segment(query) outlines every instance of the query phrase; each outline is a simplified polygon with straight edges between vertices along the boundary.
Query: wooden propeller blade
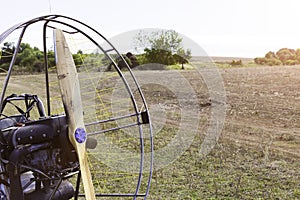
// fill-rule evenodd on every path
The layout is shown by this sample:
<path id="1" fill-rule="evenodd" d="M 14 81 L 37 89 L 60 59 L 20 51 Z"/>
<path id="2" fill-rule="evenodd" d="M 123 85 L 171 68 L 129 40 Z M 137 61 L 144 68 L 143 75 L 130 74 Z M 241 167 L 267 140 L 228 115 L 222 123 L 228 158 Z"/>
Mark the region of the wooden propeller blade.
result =
<path id="1" fill-rule="evenodd" d="M 62 98 L 64 106 L 68 121 L 68 130 L 69 138 L 71 142 L 76 150 L 78 156 L 86 200 L 95 200 L 95 194 L 88 163 L 86 148 L 86 139 L 87 137 L 84 124 L 80 90 L 79 82 L 75 64 L 74 63 L 73 58 L 62 31 L 56 28 L 56 55 L 57 63 L 56 63 L 59 82 Z"/>

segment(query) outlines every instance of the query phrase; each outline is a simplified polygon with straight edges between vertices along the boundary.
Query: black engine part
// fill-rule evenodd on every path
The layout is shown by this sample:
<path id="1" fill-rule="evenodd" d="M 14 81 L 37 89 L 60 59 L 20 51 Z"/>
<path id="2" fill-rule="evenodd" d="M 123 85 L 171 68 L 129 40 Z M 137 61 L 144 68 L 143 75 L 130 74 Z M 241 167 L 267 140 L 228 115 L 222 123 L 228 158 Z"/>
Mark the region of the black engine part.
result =
<path id="1" fill-rule="evenodd" d="M 63 181 L 57 189 L 55 193 L 52 197 L 52 200 L 67 200 L 71 199 L 74 195 L 74 189 L 71 183 L 67 181 Z M 25 195 L 25 200 L 43 200 L 50 199 L 50 198 L 52 194 L 55 190 L 55 188 L 52 188 L 48 190 L 43 189 L 37 190 L 31 193 Z"/>

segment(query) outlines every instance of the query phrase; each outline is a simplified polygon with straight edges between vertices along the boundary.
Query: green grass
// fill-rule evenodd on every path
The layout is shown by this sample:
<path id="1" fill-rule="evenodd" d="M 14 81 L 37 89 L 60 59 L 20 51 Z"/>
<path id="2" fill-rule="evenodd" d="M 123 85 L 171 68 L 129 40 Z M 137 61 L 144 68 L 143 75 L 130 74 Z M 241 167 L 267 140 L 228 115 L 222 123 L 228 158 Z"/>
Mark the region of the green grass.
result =
<path id="1" fill-rule="evenodd" d="M 243 64 L 241 65 L 234 66 L 227 62 L 216 62 L 214 63 L 217 67 L 222 68 L 233 68 L 248 67 L 256 67 L 261 66 L 257 64 L 251 61 L 252 62 L 243 62 Z"/>
<path id="2" fill-rule="evenodd" d="M 180 64 L 176 64 L 172 65 L 168 65 L 167 68 L 167 69 L 174 70 L 182 70 L 182 65 Z M 188 64 L 184 64 L 184 70 L 188 70 L 195 69 L 192 65 Z"/>
<path id="3" fill-rule="evenodd" d="M 201 138 L 196 138 L 191 147 L 176 161 L 163 169 L 154 172 L 150 195 L 150 199 L 296 199 L 300 198 L 299 185 L 299 170 L 300 164 L 294 160 L 285 160 L 284 158 L 275 156 L 273 153 L 267 162 L 261 152 L 254 149 L 236 145 L 228 141 L 220 141 L 215 149 L 207 157 L 200 159 L 198 152 L 200 148 Z"/>

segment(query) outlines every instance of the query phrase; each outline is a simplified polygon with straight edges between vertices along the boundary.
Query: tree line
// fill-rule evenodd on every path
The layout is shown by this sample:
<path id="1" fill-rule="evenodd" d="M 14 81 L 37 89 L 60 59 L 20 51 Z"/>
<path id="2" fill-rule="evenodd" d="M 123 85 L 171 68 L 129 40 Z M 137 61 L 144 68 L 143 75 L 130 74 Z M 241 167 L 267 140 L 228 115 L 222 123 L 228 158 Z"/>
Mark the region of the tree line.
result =
<path id="1" fill-rule="evenodd" d="M 146 33 L 140 32 L 135 38 L 135 43 L 138 48 L 143 48 L 143 53 L 139 53 L 138 55 L 133 55 L 130 51 L 126 55 L 122 55 L 124 59 L 128 62 L 130 67 L 132 67 L 149 63 L 157 63 L 165 65 L 169 65 L 180 64 L 184 70 L 184 64 L 186 64 L 191 57 L 191 50 L 187 49 L 185 50 L 182 46 L 182 39 L 176 31 L 170 30 L 165 31 L 158 31 L 150 33 Z M 21 72 L 37 73 L 45 71 L 44 55 L 43 51 L 36 47 L 32 47 L 27 43 L 21 43 L 15 62 L 14 69 Z M 106 65 L 110 71 L 111 63 L 103 54 L 95 53 L 85 54 L 82 50 L 78 50 L 73 56 L 75 64 L 79 69 L 84 64 L 95 65 Z M 14 43 L 9 42 L 5 42 L 0 49 L 0 71 L 7 71 L 9 67 L 12 57 L 16 47 L 15 47 Z M 53 50 L 48 50 L 47 53 L 48 64 L 49 68 L 55 67 L 55 54 Z M 117 55 L 111 55 L 117 60 L 117 64 L 122 68 L 122 63 L 121 59 L 117 58 Z"/>
<path id="2" fill-rule="evenodd" d="M 269 51 L 264 57 L 258 57 L 254 59 L 255 63 L 257 64 L 264 65 L 268 65 L 272 66 L 277 65 L 293 65 L 300 64 L 300 49 L 295 49 L 297 50 L 286 48 L 282 48 L 276 52 Z"/>
<path id="3" fill-rule="evenodd" d="M 41 71 L 44 64 L 43 57 L 44 57 L 43 52 L 36 47 L 31 47 L 30 44 L 25 43 L 21 43 L 18 52 L 18 54 L 15 61 L 15 65 L 27 71 L 35 72 L 36 71 Z M 14 43 L 9 42 L 5 42 L 1 48 L 0 61 L 0 67 L 3 71 L 8 70 L 12 57 L 16 47 L 15 47 Z M 53 67 L 54 63 L 54 53 L 52 52 L 48 52 L 49 54 L 49 62 Z M 53 55 L 50 54 L 53 53 Z"/>
<path id="4" fill-rule="evenodd" d="M 18 71 L 25 72 L 32 72 L 30 73 L 40 72 L 44 71 L 44 53 L 37 47 L 31 47 L 30 44 L 26 43 L 21 43 L 18 52 L 14 65 L 17 67 L 13 68 Z M 7 71 L 9 68 L 10 63 L 12 59 L 12 57 L 16 48 L 14 44 L 14 43 L 9 42 L 5 42 L 1 48 L 0 51 L 0 67 L 1 71 Z M 49 68 L 56 66 L 55 65 L 55 55 L 54 51 L 48 49 L 47 54 L 48 64 Z M 82 57 L 84 57 L 83 53 L 79 50 L 77 54 L 73 54 L 73 58 L 76 65 L 77 66 L 78 66 L 82 65 L 83 61 Z"/>

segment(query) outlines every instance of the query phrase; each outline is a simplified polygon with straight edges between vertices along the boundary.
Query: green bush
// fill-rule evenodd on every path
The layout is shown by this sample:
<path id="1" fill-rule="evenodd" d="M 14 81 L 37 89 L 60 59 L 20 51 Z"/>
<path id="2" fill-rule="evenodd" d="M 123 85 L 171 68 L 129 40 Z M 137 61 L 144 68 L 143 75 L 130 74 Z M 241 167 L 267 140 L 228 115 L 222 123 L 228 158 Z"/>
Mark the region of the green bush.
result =
<path id="1" fill-rule="evenodd" d="M 288 60 L 284 63 L 287 65 L 294 65 L 298 64 L 298 61 L 296 60 Z"/>
<path id="2" fill-rule="evenodd" d="M 176 63 L 176 59 L 175 61 L 173 54 L 172 56 L 172 52 L 166 50 L 160 49 L 150 49 L 146 48 L 145 50 L 145 54 L 146 62 L 149 63 L 157 63 L 167 65 L 172 65 Z"/>
<path id="3" fill-rule="evenodd" d="M 286 48 L 281 48 L 275 53 L 271 51 L 268 52 L 265 56 L 266 57 L 258 57 L 254 59 L 254 60 L 256 64 L 265 65 L 271 65 L 269 66 L 278 65 L 293 65 L 300 64 L 300 49 L 295 49 L 297 50 Z"/>
<path id="4" fill-rule="evenodd" d="M 269 58 L 267 64 L 271 66 L 276 65 L 282 65 L 282 64 L 281 60 L 280 60 L 276 58 L 271 58 L 270 60 Z"/>
<path id="5" fill-rule="evenodd" d="M 259 58 L 255 58 L 254 60 L 256 64 L 263 65 L 267 65 L 271 66 L 278 65 L 282 65 L 282 63 L 279 59 L 275 58 L 269 58 L 261 57 Z"/>
<path id="6" fill-rule="evenodd" d="M 138 54 L 140 55 L 136 55 L 136 57 L 140 65 L 148 63 L 147 62 L 145 55 L 146 54 Z"/>
<path id="7" fill-rule="evenodd" d="M 0 65 L 0 69 L 1 68 L 0 72 L 7 71 L 9 69 L 10 63 L 4 63 Z"/>
<path id="8" fill-rule="evenodd" d="M 232 66 L 242 66 L 243 65 L 242 60 L 231 60 L 233 61 L 229 64 Z"/>
<path id="9" fill-rule="evenodd" d="M 276 53 L 277 58 L 284 64 L 287 64 L 288 65 L 287 61 L 290 60 L 296 60 L 296 51 L 292 49 L 284 48 L 283 48 L 278 51 Z"/>
<path id="10" fill-rule="evenodd" d="M 266 58 L 260 57 L 258 57 L 254 59 L 254 62 L 257 64 L 261 65 L 265 65 L 266 63 Z"/>

